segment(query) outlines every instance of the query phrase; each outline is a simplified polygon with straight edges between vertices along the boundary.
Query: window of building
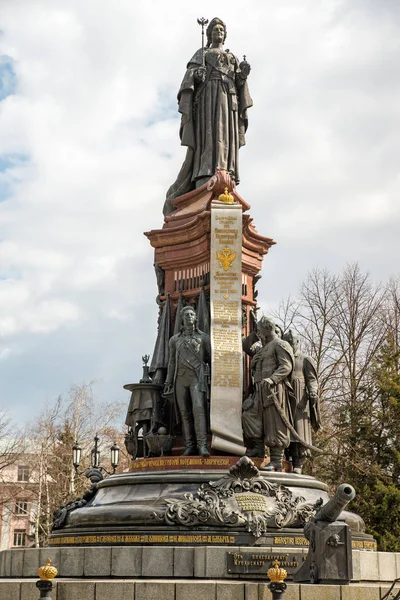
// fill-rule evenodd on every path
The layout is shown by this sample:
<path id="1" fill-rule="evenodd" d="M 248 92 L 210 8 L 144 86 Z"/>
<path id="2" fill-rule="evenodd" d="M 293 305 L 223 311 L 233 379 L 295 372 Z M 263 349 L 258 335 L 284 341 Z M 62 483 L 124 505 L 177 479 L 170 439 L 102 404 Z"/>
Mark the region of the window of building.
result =
<path id="1" fill-rule="evenodd" d="M 18 515 L 27 516 L 28 512 L 28 502 L 25 500 L 17 500 L 15 506 L 15 514 Z"/>
<path id="2" fill-rule="evenodd" d="M 29 467 L 24 465 L 18 465 L 18 482 L 28 482 L 29 480 Z"/>
<path id="3" fill-rule="evenodd" d="M 25 546 L 26 531 L 25 530 L 15 529 L 14 531 L 13 546 L 16 547 L 21 546 Z"/>

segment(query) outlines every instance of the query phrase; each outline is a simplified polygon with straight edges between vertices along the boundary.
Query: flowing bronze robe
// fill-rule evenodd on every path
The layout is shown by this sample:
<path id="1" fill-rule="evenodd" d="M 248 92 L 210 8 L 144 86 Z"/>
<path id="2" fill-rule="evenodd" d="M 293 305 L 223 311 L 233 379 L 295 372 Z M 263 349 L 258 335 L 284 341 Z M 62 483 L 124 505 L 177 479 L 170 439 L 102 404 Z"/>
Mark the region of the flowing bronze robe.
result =
<path id="1" fill-rule="evenodd" d="M 310 402 L 309 393 L 318 395 L 318 382 L 316 368 L 313 361 L 310 357 L 305 355 L 299 350 L 294 353 L 295 362 L 291 380 L 292 385 L 296 399 L 296 408 L 294 422 L 295 429 L 302 439 L 312 445 L 312 440 L 311 425 L 316 432 L 321 426 L 318 404 L 318 401 Z M 302 447 L 300 443 L 301 448 L 297 449 L 301 456 L 311 456 L 310 450 Z M 290 443 L 299 445 L 299 442 L 293 438 Z"/>
<path id="2" fill-rule="evenodd" d="M 164 207 L 164 215 L 168 214 L 174 210 L 171 200 L 194 189 L 197 180 L 206 177 L 212 177 L 217 169 L 229 170 L 235 182 L 239 183 L 238 151 L 245 143 L 245 132 L 247 128 L 247 109 L 253 105 L 248 89 L 247 80 L 241 78 L 238 60 L 231 52 L 209 47 L 205 52 L 206 79 L 203 84 L 195 81 L 195 72 L 202 64 L 202 50 L 198 50 L 189 63 L 178 94 L 179 111 L 182 115 L 180 131 L 181 144 L 187 147 L 187 154 L 176 181 L 168 190 Z"/>

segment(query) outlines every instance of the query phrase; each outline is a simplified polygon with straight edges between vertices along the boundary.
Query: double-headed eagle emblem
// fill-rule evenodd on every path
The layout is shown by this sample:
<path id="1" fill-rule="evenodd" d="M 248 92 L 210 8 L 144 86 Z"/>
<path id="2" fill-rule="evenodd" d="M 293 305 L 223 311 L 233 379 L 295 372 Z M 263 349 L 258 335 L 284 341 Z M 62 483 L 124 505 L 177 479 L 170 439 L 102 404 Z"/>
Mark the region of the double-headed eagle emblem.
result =
<path id="1" fill-rule="evenodd" d="M 236 252 L 232 251 L 229 247 L 225 247 L 222 251 L 217 251 L 217 257 L 223 270 L 226 271 L 231 267 L 234 260 L 236 256 Z"/>

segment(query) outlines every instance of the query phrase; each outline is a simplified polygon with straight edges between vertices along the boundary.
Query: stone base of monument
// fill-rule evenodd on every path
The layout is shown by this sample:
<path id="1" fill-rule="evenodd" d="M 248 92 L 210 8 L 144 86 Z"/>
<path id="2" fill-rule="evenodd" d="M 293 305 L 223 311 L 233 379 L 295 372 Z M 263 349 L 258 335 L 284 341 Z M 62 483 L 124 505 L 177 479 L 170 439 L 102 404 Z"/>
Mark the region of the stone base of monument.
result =
<path id="1" fill-rule="evenodd" d="M 248 547 L 229 549 L 225 547 L 179 547 L 175 546 L 119 547 L 109 547 L 19 549 L 0 552 L 0 598 L 10 600 L 36 600 L 38 593 L 35 583 L 37 579 L 37 569 L 50 557 L 59 571 L 52 594 L 53 600 L 121 600 L 189 600 L 271 600 L 271 594 L 267 587 L 268 560 L 262 574 L 229 573 L 229 552 L 236 550 L 238 554 L 248 551 Z M 353 551 L 354 581 L 349 585 L 328 585 L 294 584 L 290 580 L 283 600 L 380 600 L 389 590 L 390 582 L 400 575 L 400 553 L 384 553 L 359 551 Z M 299 557 L 303 553 L 296 548 L 288 548 L 288 552 L 296 552 Z M 262 553 L 270 554 L 271 549 L 263 548 Z"/>
<path id="2" fill-rule="evenodd" d="M 277 558 L 288 573 L 287 582 L 291 582 L 294 573 L 305 559 L 307 550 L 291 547 L 279 551 L 272 547 L 257 548 L 250 551 L 248 547 L 204 546 L 99 546 L 95 547 L 65 547 L 14 549 L 0 552 L 0 578 L 34 578 L 38 569 L 49 557 L 59 572 L 58 578 L 150 578 L 155 579 L 168 578 L 207 579 L 214 579 L 236 581 L 264 581 L 273 561 Z M 400 553 L 353 550 L 353 583 L 365 583 L 390 582 L 400 576 Z"/>
<path id="3" fill-rule="evenodd" d="M 17 549 L 0 552 L 0 598 L 10 600 L 33 600 L 39 597 L 35 585 L 38 567 L 44 564 L 49 557 L 60 573 L 54 583 L 53 600 L 76 600 L 81 597 L 87 600 L 160 600 L 249 600 L 271 600 L 271 595 L 267 587 L 266 573 L 271 563 L 272 553 L 278 554 L 274 548 L 260 548 L 255 551 L 255 562 L 265 562 L 259 573 L 229 572 L 232 565 L 231 554 L 236 553 L 238 562 L 249 551 L 249 547 L 203 546 L 114 546 L 70 547 L 32 549 Z M 389 589 L 391 581 L 400 576 L 400 553 L 393 553 L 353 550 L 354 581 L 348 586 L 293 584 L 288 576 L 288 589 L 284 596 L 286 600 L 380 600 Z M 294 563 L 293 556 L 300 562 L 305 556 L 305 549 L 289 547 L 279 553 L 283 563 Z M 289 572 L 294 568 L 286 565 Z"/>

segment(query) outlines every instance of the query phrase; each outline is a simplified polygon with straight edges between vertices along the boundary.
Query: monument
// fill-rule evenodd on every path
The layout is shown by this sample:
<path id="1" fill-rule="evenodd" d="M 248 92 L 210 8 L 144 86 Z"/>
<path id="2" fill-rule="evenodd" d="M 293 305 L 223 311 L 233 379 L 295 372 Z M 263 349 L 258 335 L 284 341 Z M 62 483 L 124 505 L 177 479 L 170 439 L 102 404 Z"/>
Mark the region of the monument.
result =
<path id="1" fill-rule="evenodd" d="M 315 521 L 306 531 L 320 532 L 317 511 L 330 500 L 326 484 L 302 473 L 303 462 L 310 452 L 319 451 L 312 443 L 311 430 L 320 426 L 317 374 L 312 360 L 300 352 L 294 332 L 283 333 L 270 317 L 257 318 L 257 289 L 263 260 L 275 241 L 258 233 L 249 214 L 250 206 L 238 193 L 240 148 L 244 145 L 251 99 L 248 86 L 251 65 L 224 48 L 228 28 L 220 18 L 210 20 L 198 19 L 202 29 L 202 46 L 188 62 L 178 96 L 181 144 L 187 147 L 185 160 L 176 180 L 165 193 L 163 226 L 145 233 L 153 248 L 159 313 L 155 345 L 150 364 L 146 354 L 142 381 L 123 386 L 132 393 L 128 409 L 126 446 L 133 459 L 130 471 L 96 479 L 92 472 L 92 487 L 85 496 L 57 510 L 49 545 L 62 553 L 89 547 L 98 561 L 82 569 L 83 575 L 247 579 L 259 579 L 278 557 L 291 577 L 304 561 L 310 541 L 304 534 L 304 526 Z M 342 510 L 342 504 L 332 517 L 347 521 L 345 528 L 334 523 L 337 531 L 346 531 L 346 583 L 352 579 L 348 550 L 376 551 L 376 544 L 357 515 Z M 134 567 L 132 548 L 143 551 L 140 567 Z M 75 576 L 68 567 L 60 567 L 65 577 Z M 120 567 L 120 557 L 125 555 L 129 565 Z M 307 580 L 306 567 L 302 568 L 302 582 Z M 295 469 L 288 471 L 289 457 Z"/>
<path id="2" fill-rule="evenodd" d="M 308 545 L 302 529 L 321 503 L 328 501 L 327 486 L 311 477 L 302 476 L 297 462 L 295 473 L 284 472 L 284 451 L 303 461 L 305 450 L 313 449 L 309 432 L 299 427 L 304 398 L 316 401 L 317 383 L 307 380 L 307 394 L 299 381 L 307 361 L 295 345 L 293 335 L 287 342 L 273 321 L 263 316 L 257 323 L 256 281 L 260 276 L 262 261 L 274 242 L 257 231 L 248 212 L 250 207 L 238 194 L 239 172 L 239 148 L 244 145 L 248 110 L 252 104 L 248 87 L 250 65 L 223 48 L 227 33 L 225 23 L 217 17 L 209 22 L 201 18 L 203 46 L 190 58 L 178 95 L 181 143 L 187 147 L 186 158 L 175 183 L 166 192 L 163 227 L 145 233 L 153 247 L 158 296 L 159 315 L 157 336 L 150 366 L 146 355 L 143 378 L 139 383 L 123 386 L 132 393 L 126 420 L 128 427 L 127 445 L 133 459 L 131 471 L 95 483 L 97 493 L 89 502 L 70 505 L 62 521 L 56 520 L 50 544 L 207 544 L 280 547 L 290 540 L 300 548 Z M 364 533 L 362 521 L 356 515 L 346 514 L 355 537 L 363 544 L 373 544 L 372 538 Z M 253 410 L 247 412 L 243 400 L 252 394 Z M 258 436 L 249 435 L 251 419 Z"/>

